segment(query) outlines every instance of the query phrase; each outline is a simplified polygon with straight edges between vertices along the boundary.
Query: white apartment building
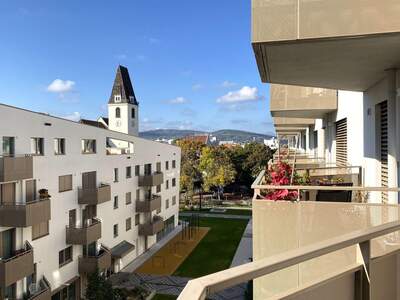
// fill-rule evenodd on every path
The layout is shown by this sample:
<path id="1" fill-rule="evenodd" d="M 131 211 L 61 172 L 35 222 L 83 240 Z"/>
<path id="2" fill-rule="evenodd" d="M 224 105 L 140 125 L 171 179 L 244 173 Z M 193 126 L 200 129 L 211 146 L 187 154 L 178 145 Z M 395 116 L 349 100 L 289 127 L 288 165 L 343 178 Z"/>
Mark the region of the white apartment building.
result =
<path id="1" fill-rule="evenodd" d="M 79 299 L 84 293 L 87 274 L 96 270 L 109 273 L 118 272 L 147 250 L 178 224 L 180 161 L 180 148 L 174 146 L 138 138 L 138 120 L 139 106 L 133 90 L 128 71 L 125 67 L 119 66 L 116 75 L 108 105 L 108 118 L 101 118 L 97 121 L 84 120 L 76 122 L 0 104 L 0 147 L 2 154 L 0 161 L 0 299 L 21 299 L 26 296 L 30 299 Z"/>

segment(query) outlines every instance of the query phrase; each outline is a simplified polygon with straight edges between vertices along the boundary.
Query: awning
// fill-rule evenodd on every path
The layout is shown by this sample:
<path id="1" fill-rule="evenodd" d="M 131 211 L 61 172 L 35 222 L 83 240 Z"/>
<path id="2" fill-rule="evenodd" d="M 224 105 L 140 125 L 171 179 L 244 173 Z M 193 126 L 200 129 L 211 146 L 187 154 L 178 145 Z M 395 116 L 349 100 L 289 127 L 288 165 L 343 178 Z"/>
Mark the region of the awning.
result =
<path id="1" fill-rule="evenodd" d="M 135 246 L 125 240 L 115 246 L 111 249 L 111 253 L 113 258 L 122 258 L 130 252 L 134 250 L 135 248 Z"/>

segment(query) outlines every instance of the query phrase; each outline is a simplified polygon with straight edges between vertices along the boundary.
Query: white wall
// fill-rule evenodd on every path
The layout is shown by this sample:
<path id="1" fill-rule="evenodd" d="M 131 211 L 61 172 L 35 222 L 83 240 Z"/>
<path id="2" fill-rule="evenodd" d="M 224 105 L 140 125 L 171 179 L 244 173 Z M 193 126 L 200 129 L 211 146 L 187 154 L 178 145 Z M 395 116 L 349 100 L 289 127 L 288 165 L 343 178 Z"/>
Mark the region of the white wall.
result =
<path id="1" fill-rule="evenodd" d="M 45 156 L 34 156 L 34 177 L 37 181 L 37 188 L 47 188 L 51 197 L 51 219 L 49 225 L 50 235 L 31 241 L 31 228 L 18 229 L 17 240 L 21 242 L 27 240 L 34 246 L 34 260 L 37 265 L 37 275 L 39 280 L 43 274 L 49 281 L 53 290 L 57 288 L 63 283 L 78 275 L 78 256 L 82 254 L 82 246 L 73 246 L 73 261 L 59 269 L 58 255 L 59 251 L 69 246 L 66 242 L 66 227 L 68 223 L 68 210 L 77 209 L 77 219 L 80 220 L 80 213 L 84 206 L 77 203 L 78 189 L 81 185 L 83 172 L 97 171 L 97 183 L 103 182 L 110 184 L 112 200 L 97 206 L 97 215 L 102 221 L 102 237 L 99 242 L 110 248 L 125 240 L 140 248 L 139 255 L 143 250 L 143 244 L 136 245 L 137 237 L 140 243 L 144 243 L 143 237 L 138 237 L 138 226 L 134 226 L 136 191 L 138 187 L 138 179 L 135 175 L 135 165 L 140 165 L 142 175 L 144 171 L 144 164 L 152 162 L 152 169 L 156 171 L 156 163 L 160 161 L 165 179 L 176 178 L 176 187 L 172 187 L 171 181 L 167 191 L 164 183 L 161 188 L 162 204 L 161 215 L 165 220 L 172 215 L 178 217 L 179 203 L 180 148 L 173 146 L 73 122 L 4 105 L 0 105 L 0 136 L 16 136 L 15 146 L 16 154 L 25 154 L 30 153 L 30 137 L 43 137 L 45 141 Z M 134 144 L 134 154 L 124 155 L 106 155 L 106 137 L 129 141 Z M 58 193 L 58 176 L 73 174 L 73 191 Z M 97 154 L 81 154 L 81 139 L 97 139 Z M 53 138 L 66 138 L 66 155 L 54 155 Z M 125 221 L 128 217 L 132 217 L 132 230 L 125 232 Z M 125 205 L 125 192 L 132 192 L 132 204 Z M 119 182 L 113 183 L 113 168 L 119 168 Z M 113 238 L 113 225 L 119 223 L 119 234 L 118 238 Z M 119 209 L 113 209 L 113 199 L 116 194 L 119 198 Z M 126 166 L 131 166 L 132 178 L 126 179 Z M 170 202 L 169 210 L 165 210 L 165 202 L 168 198 Z M 168 172 L 164 169 L 166 160 L 170 161 Z M 172 198 L 175 194 L 177 198 L 176 205 L 172 206 Z M 155 242 L 155 236 L 150 239 L 149 247 Z M 176 168 L 172 169 L 172 160 L 176 160 Z M 136 251 L 129 257 L 133 260 L 136 256 Z M 0 227 L 0 231 L 7 229 Z M 143 222 L 143 213 L 140 220 Z M 52 124 L 47 127 L 45 123 Z"/>

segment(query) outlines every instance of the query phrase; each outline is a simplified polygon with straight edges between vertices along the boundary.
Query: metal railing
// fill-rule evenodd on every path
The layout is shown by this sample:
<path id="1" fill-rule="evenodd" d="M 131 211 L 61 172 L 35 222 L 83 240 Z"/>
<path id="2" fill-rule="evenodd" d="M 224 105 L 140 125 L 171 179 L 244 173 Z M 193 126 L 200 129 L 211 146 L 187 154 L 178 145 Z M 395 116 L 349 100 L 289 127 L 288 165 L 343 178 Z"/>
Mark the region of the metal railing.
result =
<path id="1" fill-rule="evenodd" d="M 33 248 L 29 242 L 27 240 L 24 245 L 23 249 L 16 251 L 14 251 L 14 253 L 11 257 L 3 259 L 0 259 L 0 263 L 7 263 L 19 258 L 20 257 L 30 253 L 33 252 Z"/>
<path id="2" fill-rule="evenodd" d="M 367 253 L 363 258 L 365 266 L 369 264 L 370 256 L 369 251 L 363 251 L 371 248 L 370 245 L 372 239 L 400 230 L 400 220 L 398 220 L 360 231 L 357 231 L 305 246 L 253 262 L 205 276 L 196 279 L 190 280 L 178 298 L 178 300 L 204 300 L 207 296 L 235 285 L 249 281 L 298 264 L 351 246 L 357 245 L 361 248 L 361 253 Z M 368 276 L 368 267 L 365 270 Z M 364 264 L 359 263 L 360 268 Z"/>

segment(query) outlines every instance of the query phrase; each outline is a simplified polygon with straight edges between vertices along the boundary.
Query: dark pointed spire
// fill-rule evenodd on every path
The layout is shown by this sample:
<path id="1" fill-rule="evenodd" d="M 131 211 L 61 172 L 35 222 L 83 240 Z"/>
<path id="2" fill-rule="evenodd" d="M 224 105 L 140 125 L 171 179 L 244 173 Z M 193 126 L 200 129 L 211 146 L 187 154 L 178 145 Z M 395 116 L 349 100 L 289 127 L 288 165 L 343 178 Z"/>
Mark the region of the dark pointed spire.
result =
<path id="1" fill-rule="evenodd" d="M 129 103 L 133 104 L 138 105 L 134 92 L 130 78 L 128 70 L 126 67 L 119 65 L 116 74 L 113 86 L 111 95 L 108 103 Z M 115 100 L 116 96 L 120 96 L 121 97 L 120 101 L 116 102 Z"/>

